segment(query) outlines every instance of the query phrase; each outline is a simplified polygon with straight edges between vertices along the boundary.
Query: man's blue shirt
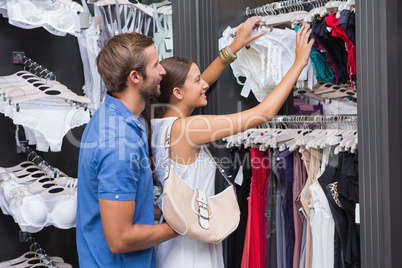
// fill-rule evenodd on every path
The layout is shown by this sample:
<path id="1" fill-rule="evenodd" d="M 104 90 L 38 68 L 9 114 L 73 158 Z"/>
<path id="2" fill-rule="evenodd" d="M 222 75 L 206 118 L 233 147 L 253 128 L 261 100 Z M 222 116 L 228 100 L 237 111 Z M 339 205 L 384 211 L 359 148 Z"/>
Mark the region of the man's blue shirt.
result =
<path id="1" fill-rule="evenodd" d="M 79 159 L 78 176 L 77 235 L 77 245 L 80 267 L 155 267 L 155 252 L 154 248 L 129 253 L 115 254 L 111 252 L 107 245 L 103 231 L 100 214 L 99 203 L 99 198 L 117 201 L 135 200 L 136 205 L 133 224 L 154 224 L 152 172 L 148 160 L 148 147 L 143 117 L 138 120 L 122 102 L 106 94 L 105 101 L 95 113 L 86 127 L 82 137 Z"/>

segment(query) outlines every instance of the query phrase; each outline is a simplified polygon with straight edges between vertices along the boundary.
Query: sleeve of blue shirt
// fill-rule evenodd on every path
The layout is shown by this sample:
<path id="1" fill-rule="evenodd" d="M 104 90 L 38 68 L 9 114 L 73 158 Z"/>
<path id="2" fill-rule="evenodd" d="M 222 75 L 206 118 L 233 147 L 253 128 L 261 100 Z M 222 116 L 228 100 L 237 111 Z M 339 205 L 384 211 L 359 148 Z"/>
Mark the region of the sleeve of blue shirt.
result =
<path id="1" fill-rule="evenodd" d="M 116 137 L 115 139 L 107 141 L 96 149 L 95 156 L 96 161 L 95 165 L 98 175 L 98 190 L 99 198 L 110 200 L 122 201 L 135 200 L 136 197 L 138 180 L 141 173 L 140 166 L 132 163 L 132 155 L 140 155 L 140 149 L 136 146 L 127 146 L 127 140 L 123 137 Z"/>

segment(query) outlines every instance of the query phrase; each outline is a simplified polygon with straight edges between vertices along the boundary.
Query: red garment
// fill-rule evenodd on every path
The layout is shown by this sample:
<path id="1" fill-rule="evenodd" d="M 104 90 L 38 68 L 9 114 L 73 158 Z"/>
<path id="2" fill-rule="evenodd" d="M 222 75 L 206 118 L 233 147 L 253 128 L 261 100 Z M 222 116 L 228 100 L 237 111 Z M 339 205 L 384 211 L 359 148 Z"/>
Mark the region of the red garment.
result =
<path id="1" fill-rule="evenodd" d="M 348 55 L 347 67 L 347 71 L 348 73 L 350 78 L 350 82 L 351 82 L 355 80 L 356 70 L 356 47 L 354 43 L 353 43 L 346 33 L 346 30 L 340 26 L 339 25 L 339 18 L 336 18 L 336 14 L 335 13 L 331 13 L 330 15 L 325 18 L 325 20 L 328 25 L 328 26 L 332 28 L 332 36 L 340 38 L 345 42 Z"/>
<path id="2" fill-rule="evenodd" d="M 241 268 L 250 268 L 249 264 L 250 262 L 250 245 L 251 225 L 251 199 L 252 189 L 250 189 L 250 197 L 247 198 L 248 204 L 248 214 L 246 230 L 244 244 L 243 251 L 242 255 Z"/>
<path id="3" fill-rule="evenodd" d="M 266 220 L 265 215 L 266 201 L 264 204 L 264 194 L 267 178 L 267 171 L 270 170 L 270 164 L 267 151 L 261 151 L 257 149 L 251 148 L 250 151 L 252 170 L 251 193 L 251 229 L 252 231 L 250 237 L 250 254 L 249 267 L 265 267 L 266 245 Z"/>

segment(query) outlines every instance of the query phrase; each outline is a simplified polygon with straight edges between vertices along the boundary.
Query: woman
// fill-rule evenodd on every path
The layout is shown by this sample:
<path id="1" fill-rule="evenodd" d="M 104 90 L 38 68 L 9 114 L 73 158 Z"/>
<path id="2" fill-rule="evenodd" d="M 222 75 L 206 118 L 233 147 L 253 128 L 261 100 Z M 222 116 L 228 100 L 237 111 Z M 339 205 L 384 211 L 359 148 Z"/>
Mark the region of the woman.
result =
<path id="1" fill-rule="evenodd" d="M 215 194 L 214 183 L 215 169 L 211 159 L 202 145 L 209 142 L 221 139 L 261 124 L 273 118 L 285 101 L 301 72 L 308 62 L 311 48 L 314 41 L 307 42 L 311 32 L 306 28 L 301 29 L 297 34 L 296 41 L 296 60 L 281 82 L 260 104 L 253 108 L 239 113 L 224 115 L 191 115 L 195 108 L 205 106 L 207 102 L 206 93 L 210 84 L 214 83 L 223 70 L 230 57 L 235 55 L 242 47 L 263 34 L 252 34 L 251 31 L 261 18 L 255 17 L 247 20 L 238 30 L 236 38 L 230 46 L 228 53 L 221 55 L 201 74 L 197 65 L 187 59 L 179 58 L 169 58 L 160 62 L 167 72 L 160 84 L 161 94 L 157 102 L 163 103 L 166 108 L 162 118 L 151 120 L 152 132 L 151 144 L 155 165 L 155 178 L 159 185 L 163 188 L 164 176 L 164 167 L 166 163 L 164 146 L 168 127 L 173 124 L 171 136 L 171 163 L 174 167 L 177 174 L 191 187 L 200 189 L 209 196 Z M 157 267 L 224 267 L 221 244 L 208 244 L 184 236 L 180 236 L 158 245 L 157 254 Z"/>

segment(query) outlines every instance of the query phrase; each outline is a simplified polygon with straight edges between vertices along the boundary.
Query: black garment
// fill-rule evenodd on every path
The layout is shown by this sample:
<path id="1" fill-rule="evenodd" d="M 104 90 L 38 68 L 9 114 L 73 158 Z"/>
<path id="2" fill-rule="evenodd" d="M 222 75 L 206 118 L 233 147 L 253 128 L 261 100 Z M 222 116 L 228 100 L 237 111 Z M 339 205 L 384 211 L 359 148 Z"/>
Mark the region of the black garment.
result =
<path id="1" fill-rule="evenodd" d="M 289 148 L 278 154 L 279 159 L 278 164 L 281 168 L 280 169 L 281 177 L 285 186 L 285 196 L 282 204 L 282 208 L 286 226 L 287 234 L 286 248 L 286 252 L 287 268 L 293 268 L 293 260 L 295 241 L 294 217 L 293 212 L 293 183 L 294 179 L 293 160 L 293 152 L 289 151 Z"/>
<path id="2" fill-rule="evenodd" d="M 348 224 L 346 215 L 343 209 L 338 206 L 332 196 L 330 189 L 329 184 L 333 183 L 338 182 L 339 176 L 339 170 L 329 164 L 326 169 L 322 175 L 317 179 L 326 196 L 328 200 L 332 215 L 335 223 L 334 246 L 334 268 L 341 268 L 345 267 L 344 255 L 346 251 L 346 247 L 348 238 Z"/>
<path id="3" fill-rule="evenodd" d="M 349 227 L 348 234 L 348 239 L 345 257 L 346 262 L 353 265 L 353 267 L 360 267 L 360 236 L 359 229 L 355 221 L 355 211 L 356 205 L 359 201 L 358 176 L 357 154 L 351 154 L 343 151 L 339 156 L 342 160 L 342 165 L 340 168 L 338 187 L 339 199 L 345 211 L 347 218 Z"/>
<path id="4" fill-rule="evenodd" d="M 314 19 L 312 25 L 312 35 L 316 40 L 322 44 L 327 51 L 331 59 L 334 63 L 336 67 L 338 76 L 338 83 L 342 84 L 347 83 L 349 79 L 349 75 L 347 71 L 347 65 L 348 55 L 346 49 L 345 42 L 340 38 L 332 36 L 331 32 L 327 31 L 329 27 L 325 20 L 319 19 Z"/>
<path id="5" fill-rule="evenodd" d="M 226 267 L 235 268 L 240 268 L 241 264 L 246 230 L 247 225 L 248 211 L 248 204 L 247 199 L 250 194 L 250 187 L 252 174 L 251 169 L 250 152 L 242 146 L 241 148 L 233 148 L 230 153 L 231 158 L 232 162 L 232 168 L 227 172 L 231 175 L 233 180 L 234 180 L 241 165 L 243 168 L 243 181 L 241 186 L 235 184 L 237 197 L 241 215 L 240 216 L 240 220 L 238 228 L 225 240 L 225 245 L 227 249 L 227 263 Z"/>
<path id="6" fill-rule="evenodd" d="M 356 45 L 355 36 L 355 13 L 350 11 L 350 10 L 345 9 L 343 10 L 342 10 L 339 22 L 338 25 L 345 29 L 347 35 L 353 43 L 354 44 Z"/>

